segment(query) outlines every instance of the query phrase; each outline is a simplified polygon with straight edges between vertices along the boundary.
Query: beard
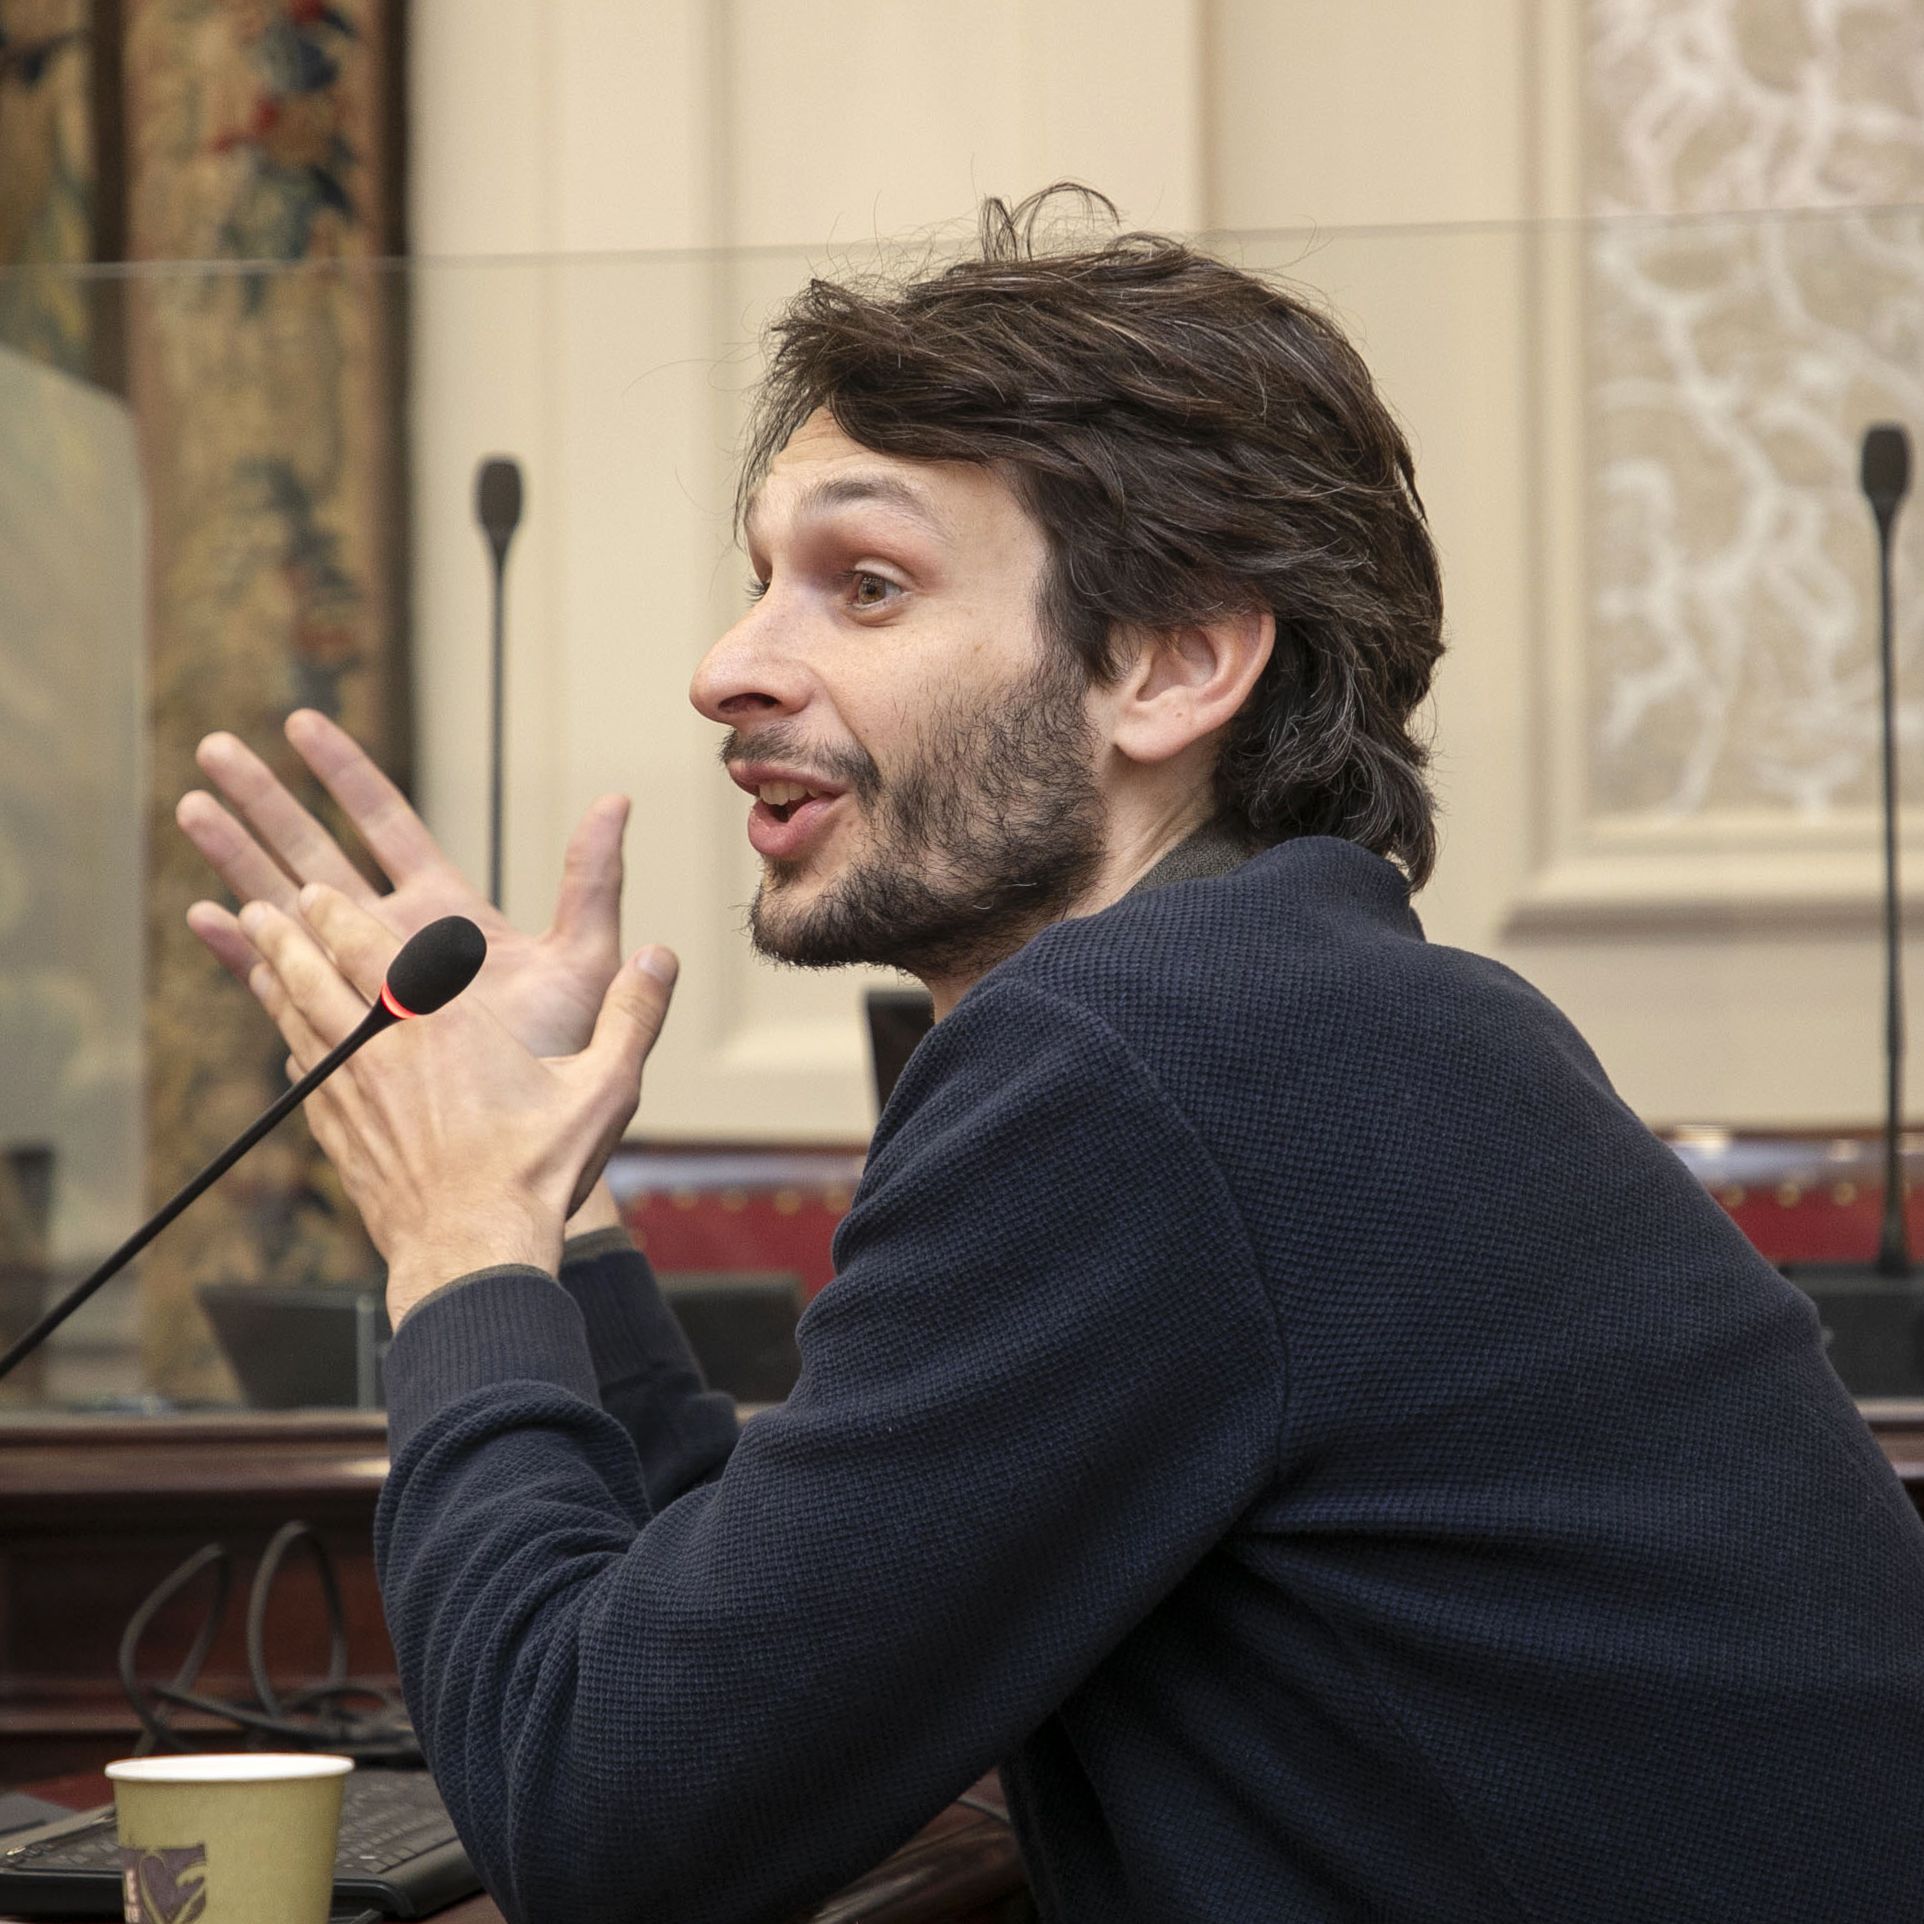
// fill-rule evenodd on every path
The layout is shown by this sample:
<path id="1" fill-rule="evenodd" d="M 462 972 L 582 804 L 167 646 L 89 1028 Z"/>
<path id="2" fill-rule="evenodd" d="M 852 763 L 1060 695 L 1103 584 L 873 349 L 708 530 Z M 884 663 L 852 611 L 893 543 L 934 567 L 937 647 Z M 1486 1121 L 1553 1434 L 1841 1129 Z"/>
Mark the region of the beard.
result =
<path id="1" fill-rule="evenodd" d="M 786 902 L 807 865 L 769 860 L 748 917 L 752 944 L 762 955 L 805 968 L 874 963 L 928 979 L 980 972 L 1011 954 L 1072 905 L 1096 877 L 1104 852 L 1104 813 L 1093 771 L 1095 739 L 1084 704 L 1084 685 L 1074 666 L 1051 655 L 1025 683 L 983 696 L 953 699 L 932 711 L 913 758 L 901 772 L 885 779 L 866 750 L 810 751 L 792 722 L 727 737 L 723 760 L 795 761 L 846 785 L 871 827 L 871 846 L 812 901 Z"/>

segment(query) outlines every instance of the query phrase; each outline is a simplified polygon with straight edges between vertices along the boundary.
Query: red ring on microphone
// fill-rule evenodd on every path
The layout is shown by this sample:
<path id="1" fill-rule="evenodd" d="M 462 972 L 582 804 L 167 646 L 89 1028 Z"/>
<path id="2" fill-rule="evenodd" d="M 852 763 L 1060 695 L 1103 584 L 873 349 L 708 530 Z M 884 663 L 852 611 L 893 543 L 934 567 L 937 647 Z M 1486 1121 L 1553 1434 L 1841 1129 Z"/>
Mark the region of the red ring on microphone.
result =
<path id="1" fill-rule="evenodd" d="M 394 1017 L 403 1020 L 414 1019 L 417 1012 L 410 1010 L 398 1002 L 387 983 L 383 981 L 380 993 L 380 1000 Z"/>

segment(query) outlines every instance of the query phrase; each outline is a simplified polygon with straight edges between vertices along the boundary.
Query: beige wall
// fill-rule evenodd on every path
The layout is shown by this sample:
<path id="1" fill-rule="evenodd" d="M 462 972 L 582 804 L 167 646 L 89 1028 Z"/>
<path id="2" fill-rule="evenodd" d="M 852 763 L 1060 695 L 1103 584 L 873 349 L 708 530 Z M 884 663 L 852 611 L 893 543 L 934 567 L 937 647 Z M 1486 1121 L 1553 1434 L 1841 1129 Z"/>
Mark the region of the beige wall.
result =
<path id="1" fill-rule="evenodd" d="M 741 564 L 728 539 L 728 455 L 759 318 L 813 266 L 875 240 L 956 222 L 987 192 L 1017 196 L 1058 175 L 1097 180 L 1141 221 L 1186 228 L 1202 223 L 1201 10 L 1166 0 L 993 0 L 968 7 L 869 0 L 804 9 L 776 0 L 637 6 L 622 0 L 417 0 L 413 15 L 413 246 L 422 257 L 415 328 L 416 626 L 422 713 L 421 799 L 429 818 L 473 874 L 484 867 L 485 581 L 467 502 L 476 460 L 506 450 L 527 464 L 530 512 L 512 559 L 508 906 L 526 920 L 546 915 L 568 824 L 606 787 L 634 793 L 627 939 L 668 939 L 685 959 L 675 1018 L 650 1067 L 639 1128 L 653 1135 L 859 1140 L 872 1122 L 858 990 L 871 975 L 780 972 L 750 956 L 739 925 L 755 881 L 739 797 L 713 764 L 714 731 L 686 706 L 685 685 L 706 643 L 740 605 Z"/>
<path id="2" fill-rule="evenodd" d="M 1208 10 L 1206 49 L 1209 220 L 1215 226 L 1240 229 L 1370 226 L 1512 220 L 1538 211 L 1529 156 L 1533 132 L 1529 108 L 1534 16 L 1533 0 L 1342 0 L 1217 0 Z"/>
<path id="3" fill-rule="evenodd" d="M 1868 1116 L 1876 1104 L 1876 964 L 1857 823 L 1838 827 L 1802 892 L 1767 839 L 1741 855 L 1769 884 L 1756 890 L 1714 851 L 1679 862 L 1660 834 L 1596 862 L 1571 776 L 1585 754 L 1584 257 L 1564 218 L 1581 208 L 1585 15 L 1575 0 L 827 0 L 804 9 L 781 0 L 415 0 L 413 239 L 424 266 L 414 348 L 424 806 L 461 858 L 480 866 L 483 577 L 466 498 L 475 459 L 505 449 L 529 463 L 531 515 L 515 557 L 509 906 L 531 920 L 546 908 L 567 823 L 604 786 L 637 794 L 628 939 L 670 939 L 687 963 L 676 1019 L 651 1068 L 638 1128 L 655 1135 L 854 1137 L 870 1122 L 854 977 L 778 973 L 748 957 L 738 922 L 753 881 L 736 803 L 681 692 L 706 640 L 738 605 L 740 564 L 728 545 L 728 450 L 759 316 L 812 266 L 861 263 L 867 242 L 953 224 L 986 191 L 1015 195 L 1067 173 L 1103 186 L 1141 224 L 1221 230 L 1233 254 L 1321 288 L 1354 329 L 1410 431 L 1447 571 L 1452 645 L 1434 706 L 1445 859 L 1421 905 L 1433 936 L 1502 956 L 1569 1009 L 1637 1108 L 1654 1120 L 1795 1121 Z"/>

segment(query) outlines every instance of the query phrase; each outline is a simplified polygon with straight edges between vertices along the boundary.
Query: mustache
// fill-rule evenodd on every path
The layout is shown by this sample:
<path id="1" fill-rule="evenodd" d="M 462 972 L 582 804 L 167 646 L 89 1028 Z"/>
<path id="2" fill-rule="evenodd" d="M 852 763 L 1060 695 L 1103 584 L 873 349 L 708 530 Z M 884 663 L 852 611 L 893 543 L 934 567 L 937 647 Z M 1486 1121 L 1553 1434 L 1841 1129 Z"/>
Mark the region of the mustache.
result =
<path id="1" fill-rule="evenodd" d="M 730 730 L 720 745 L 719 758 L 724 766 L 737 761 L 772 761 L 785 763 L 821 776 L 851 791 L 863 802 L 872 800 L 881 788 L 881 775 L 872 757 L 858 745 L 835 747 L 809 744 L 799 726 L 791 721 L 778 721 L 745 730 Z"/>

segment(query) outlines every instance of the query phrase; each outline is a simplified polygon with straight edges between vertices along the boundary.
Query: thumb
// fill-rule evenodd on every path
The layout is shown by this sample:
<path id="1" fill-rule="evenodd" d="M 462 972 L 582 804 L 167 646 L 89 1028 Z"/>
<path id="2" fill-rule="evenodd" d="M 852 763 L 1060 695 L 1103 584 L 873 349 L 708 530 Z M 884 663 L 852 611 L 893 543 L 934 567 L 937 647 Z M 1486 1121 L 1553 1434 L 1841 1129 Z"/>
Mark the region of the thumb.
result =
<path id="1" fill-rule="evenodd" d="M 630 1084 L 638 1082 L 645 1059 L 653 1047 L 665 1019 L 678 971 L 678 959 L 666 948 L 655 944 L 638 952 L 626 966 L 617 971 L 604 996 L 591 1040 L 583 1055 L 594 1063 L 597 1072 Z"/>

